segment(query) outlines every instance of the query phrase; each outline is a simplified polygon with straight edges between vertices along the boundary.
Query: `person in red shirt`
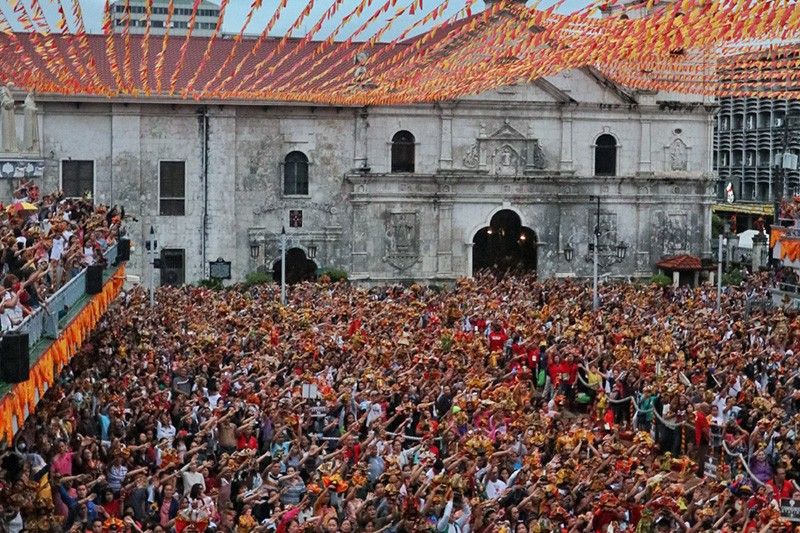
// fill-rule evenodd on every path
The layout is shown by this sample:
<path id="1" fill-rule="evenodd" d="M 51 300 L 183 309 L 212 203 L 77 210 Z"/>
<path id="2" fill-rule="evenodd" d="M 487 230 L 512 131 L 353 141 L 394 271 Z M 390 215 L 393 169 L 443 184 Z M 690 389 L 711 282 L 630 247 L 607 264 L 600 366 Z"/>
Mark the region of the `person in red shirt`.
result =
<path id="1" fill-rule="evenodd" d="M 767 486 L 772 489 L 772 498 L 779 502 L 783 499 L 791 499 L 794 490 L 791 482 L 785 478 L 786 472 L 784 468 L 778 468 L 773 478 L 767 482 Z"/>
<path id="2" fill-rule="evenodd" d="M 492 331 L 490 332 L 488 337 L 489 341 L 489 348 L 490 352 L 502 352 L 503 349 L 508 337 L 503 329 L 499 323 L 492 324 Z"/>
<path id="3" fill-rule="evenodd" d="M 237 440 L 237 450 L 251 449 L 256 450 L 258 446 L 257 440 L 248 426 L 241 431 Z"/>
<path id="4" fill-rule="evenodd" d="M 560 384 L 560 380 L 563 370 L 563 364 L 559 355 L 554 355 L 548 364 L 547 368 L 547 372 L 550 378 L 553 389 L 557 389 Z"/>
<path id="5" fill-rule="evenodd" d="M 570 407 L 574 406 L 574 401 L 575 397 L 574 392 L 574 385 L 577 379 L 578 365 L 575 363 L 572 355 L 568 355 L 563 363 L 561 363 L 560 376 L 560 381 L 561 387 Z"/>
<path id="6" fill-rule="evenodd" d="M 701 477 L 704 475 L 704 467 L 708 453 L 710 440 L 710 424 L 707 412 L 710 411 L 708 404 L 700 404 L 697 409 L 695 415 L 695 444 L 698 449 L 698 476 Z"/>

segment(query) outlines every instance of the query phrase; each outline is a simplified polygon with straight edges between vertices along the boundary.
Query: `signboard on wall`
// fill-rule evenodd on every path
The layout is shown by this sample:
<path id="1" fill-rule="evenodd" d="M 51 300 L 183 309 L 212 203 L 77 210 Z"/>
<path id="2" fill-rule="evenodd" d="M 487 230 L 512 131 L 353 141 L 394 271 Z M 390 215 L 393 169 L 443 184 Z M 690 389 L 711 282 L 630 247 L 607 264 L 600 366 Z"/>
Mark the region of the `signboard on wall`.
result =
<path id="1" fill-rule="evenodd" d="M 0 178 L 5 179 L 20 179 L 39 178 L 43 177 L 44 164 L 44 160 L 8 159 L 2 159 L 0 162 Z"/>

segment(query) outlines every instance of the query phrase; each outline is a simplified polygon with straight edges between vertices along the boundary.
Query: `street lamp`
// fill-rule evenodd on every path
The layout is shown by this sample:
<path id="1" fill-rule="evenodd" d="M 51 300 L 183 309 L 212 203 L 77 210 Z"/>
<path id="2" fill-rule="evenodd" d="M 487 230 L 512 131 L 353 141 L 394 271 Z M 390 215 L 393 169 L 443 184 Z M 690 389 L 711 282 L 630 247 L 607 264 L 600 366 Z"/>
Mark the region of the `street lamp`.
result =
<path id="1" fill-rule="evenodd" d="M 563 252 L 565 259 L 567 262 L 571 262 L 573 260 L 574 250 L 570 243 L 567 243 L 567 244 L 564 248 Z"/>
<path id="2" fill-rule="evenodd" d="M 250 246 L 250 255 L 252 259 L 256 260 L 258 257 L 260 253 L 260 246 L 257 241 L 251 241 Z"/>
<path id="3" fill-rule="evenodd" d="M 599 296 L 598 289 L 599 279 L 598 272 L 600 261 L 600 237 L 604 234 L 609 233 L 609 231 L 601 232 L 600 225 L 600 197 L 590 197 L 597 202 L 596 222 L 593 233 L 593 240 L 589 243 L 588 252 L 584 259 L 593 262 L 593 310 L 599 309 Z M 604 251 L 603 255 L 604 261 L 604 266 L 622 262 L 626 258 L 628 245 L 624 241 L 620 241 L 613 249 L 608 245 L 603 246 Z M 571 244 L 567 243 L 563 250 L 564 257 L 567 262 L 571 262 L 574 256 L 574 250 Z"/>
<path id="4" fill-rule="evenodd" d="M 621 261 L 625 259 L 627 251 L 627 247 L 626 242 L 622 241 L 617 245 L 616 249 L 617 255 L 618 260 Z"/>
<path id="5" fill-rule="evenodd" d="M 155 271 L 161 265 L 157 265 L 156 258 L 158 247 L 157 237 L 153 226 L 151 225 L 148 238 L 145 242 L 145 247 L 148 264 L 151 265 L 149 281 L 149 293 L 150 305 L 153 306 L 155 301 L 154 291 Z"/>
<path id="6" fill-rule="evenodd" d="M 313 241 L 308 245 L 307 249 L 308 253 L 308 259 L 314 260 L 316 256 L 317 251 L 317 247 L 314 243 Z"/>

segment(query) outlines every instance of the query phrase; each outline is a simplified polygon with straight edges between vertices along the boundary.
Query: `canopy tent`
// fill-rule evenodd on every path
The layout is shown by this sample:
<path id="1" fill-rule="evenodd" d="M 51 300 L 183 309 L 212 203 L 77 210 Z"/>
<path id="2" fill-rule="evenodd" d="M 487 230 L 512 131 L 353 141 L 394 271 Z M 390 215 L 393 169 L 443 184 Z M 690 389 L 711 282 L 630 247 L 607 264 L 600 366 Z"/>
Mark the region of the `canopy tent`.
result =
<path id="1" fill-rule="evenodd" d="M 85 27 L 79 0 L 58 2 L 58 17 L 46 16 L 39 0 L 11 0 L 12 8 L 0 13 L 0 82 L 40 93 L 90 95 L 101 97 L 150 96 L 173 99 L 299 101 L 346 105 L 397 104 L 446 100 L 555 74 L 568 69 L 591 67 L 617 85 L 637 89 L 713 95 L 795 98 L 800 84 L 800 55 L 792 45 L 800 35 L 800 4 L 791 1 L 681 0 L 656 8 L 647 17 L 628 17 L 627 13 L 654 1 L 625 4 L 618 1 L 595 1 L 584 9 L 565 15 L 555 12 L 561 1 L 545 10 L 513 0 L 493 1 L 480 13 L 478 0 L 393 0 L 346 3 L 341 0 L 310 0 L 282 35 L 275 36 L 275 28 L 284 24 L 286 0 L 262 7 L 262 0 L 253 0 L 239 33 L 232 38 L 223 38 L 221 30 L 229 0 L 221 0 L 219 21 L 211 38 L 192 37 L 200 0 L 194 0 L 187 36 L 150 35 L 151 0 L 142 19 L 126 16 L 118 33 L 114 31 L 111 5 L 106 1 L 102 36 L 88 34 Z M 254 14 L 262 8 L 273 10 L 259 37 L 252 39 L 243 37 Z M 144 35 L 132 35 L 131 24 L 145 26 Z"/>

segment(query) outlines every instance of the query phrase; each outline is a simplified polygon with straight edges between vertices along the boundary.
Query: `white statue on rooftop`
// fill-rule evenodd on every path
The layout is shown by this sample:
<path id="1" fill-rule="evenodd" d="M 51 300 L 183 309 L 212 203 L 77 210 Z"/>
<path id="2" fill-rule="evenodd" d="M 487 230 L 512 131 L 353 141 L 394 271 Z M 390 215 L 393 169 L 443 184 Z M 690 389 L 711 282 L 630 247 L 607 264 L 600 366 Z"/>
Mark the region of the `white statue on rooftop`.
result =
<path id="1" fill-rule="evenodd" d="M 15 102 L 10 89 L 10 85 L 0 88 L 0 132 L 2 135 L 2 152 L 17 152 L 19 149 L 15 121 Z"/>
<path id="2" fill-rule="evenodd" d="M 23 149 L 27 152 L 38 152 L 39 148 L 39 132 L 38 123 L 37 108 L 32 91 L 27 94 L 24 103 L 24 122 Z"/>

